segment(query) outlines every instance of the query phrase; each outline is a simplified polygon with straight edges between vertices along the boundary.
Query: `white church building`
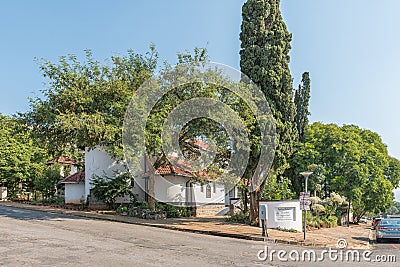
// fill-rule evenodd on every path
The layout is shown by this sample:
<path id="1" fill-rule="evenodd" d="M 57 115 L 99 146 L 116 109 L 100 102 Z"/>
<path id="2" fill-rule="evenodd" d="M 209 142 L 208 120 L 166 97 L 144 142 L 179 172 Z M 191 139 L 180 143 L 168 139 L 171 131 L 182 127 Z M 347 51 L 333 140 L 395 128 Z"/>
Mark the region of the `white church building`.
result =
<path id="1" fill-rule="evenodd" d="M 238 194 L 236 187 L 226 193 L 224 185 L 213 181 L 205 184 L 201 184 L 193 181 L 191 173 L 172 165 L 166 165 L 157 169 L 154 181 L 154 189 L 155 199 L 160 202 L 167 203 L 179 206 L 185 206 L 196 207 L 196 215 L 215 215 L 226 212 L 231 200 L 237 198 Z M 91 182 L 93 178 L 97 176 L 104 177 L 115 177 L 116 174 L 128 171 L 124 164 L 117 161 L 100 148 L 98 147 L 92 150 L 86 149 L 85 154 L 85 198 L 91 200 L 90 190 L 93 186 Z M 146 177 L 146 167 L 143 159 L 143 172 L 136 175 L 132 188 L 133 193 L 137 195 L 139 200 L 148 201 L 149 183 L 148 175 Z"/>

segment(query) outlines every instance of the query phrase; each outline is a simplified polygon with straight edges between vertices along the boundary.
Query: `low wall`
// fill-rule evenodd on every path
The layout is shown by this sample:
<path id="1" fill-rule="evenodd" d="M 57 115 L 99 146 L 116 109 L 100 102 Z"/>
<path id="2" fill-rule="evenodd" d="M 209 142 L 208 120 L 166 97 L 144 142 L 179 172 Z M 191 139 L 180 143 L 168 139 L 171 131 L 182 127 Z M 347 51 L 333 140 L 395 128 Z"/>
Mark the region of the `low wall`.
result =
<path id="1" fill-rule="evenodd" d="M 197 217 L 206 216 L 215 216 L 219 214 L 222 210 L 226 209 L 225 205 L 223 204 L 210 204 L 208 205 L 198 206 L 194 208 L 194 213 L 193 215 Z"/>
<path id="2" fill-rule="evenodd" d="M 300 232 L 302 231 L 302 212 L 300 209 L 300 200 L 285 200 L 281 201 L 260 201 L 260 205 L 267 205 L 267 227 L 271 228 L 294 229 Z M 260 226 L 261 228 L 261 221 Z"/>

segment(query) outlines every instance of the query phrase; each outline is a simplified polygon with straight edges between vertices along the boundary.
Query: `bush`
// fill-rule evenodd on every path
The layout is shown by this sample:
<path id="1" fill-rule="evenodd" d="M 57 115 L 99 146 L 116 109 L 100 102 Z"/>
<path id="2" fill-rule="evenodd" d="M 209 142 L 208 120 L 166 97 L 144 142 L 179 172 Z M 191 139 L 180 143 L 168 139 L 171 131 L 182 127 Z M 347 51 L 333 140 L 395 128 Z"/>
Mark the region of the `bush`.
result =
<path id="1" fill-rule="evenodd" d="M 307 225 L 318 228 L 325 227 L 336 227 L 338 224 L 338 218 L 342 215 L 342 207 L 349 204 L 338 194 L 332 192 L 328 198 L 321 200 L 318 198 L 309 198 L 312 200 L 311 211 L 307 213 Z"/>
<path id="2" fill-rule="evenodd" d="M 277 230 L 286 232 L 297 233 L 298 231 L 292 228 L 288 229 L 279 227 L 275 229 Z"/>
<path id="3" fill-rule="evenodd" d="M 117 213 L 122 214 L 127 213 L 128 211 L 128 207 L 125 205 L 120 205 L 116 210 Z"/>
<path id="4" fill-rule="evenodd" d="M 115 209 L 115 199 L 118 197 L 124 197 L 129 195 L 134 202 L 136 196 L 132 193 L 131 182 L 130 183 L 131 177 L 127 171 L 126 173 L 118 174 L 113 178 L 95 176 L 93 180 L 92 179 L 93 188 L 91 191 L 96 198 L 101 201 L 107 204 L 110 208 Z"/>
<path id="5" fill-rule="evenodd" d="M 156 209 L 159 211 L 161 211 L 166 212 L 167 216 L 167 218 L 173 218 L 188 217 L 192 216 L 192 213 L 190 209 L 186 207 L 182 207 L 174 206 L 170 204 L 161 203 L 157 203 L 156 205 Z"/>
<path id="6" fill-rule="evenodd" d="M 335 216 L 330 216 L 328 217 L 323 219 L 324 222 L 328 228 L 337 227 L 338 218 Z"/>
<path id="7" fill-rule="evenodd" d="M 192 212 L 190 208 L 184 207 L 175 206 L 168 204 L 164 203 L 156 202 L 156 211 L 151 211 L 147 202 L 144 201 L 137 206 L 132 205 L 132 206 L 128 208 L 128 214 L 133 217 L 143 218 L 143 219 L 151 217 L 163 218 L 175 218 L 188 217 L 192 216 Z"/>
<path id="8" fill-rule="evenodd" d="M 249 213 L 237 212 L 239 213 L 234 213 L 233 215 L 226 218 L 225 220 L 228 222 L 240 223 L 247 224 L 249 221 Z"/>
<path id="9" fill-rule="evenodd" d="M 47 205 L 52 205 L 63 206 L 65 204 L 64 199 L 63 197 L 55 197 L 51 198 L 48 198 L 39 200 L 35 200 L 30 203 L 34 205 L 40 204 Z"/>
<path id="10" fill-rule="evenodd" d="M 323 205 L 319 204 L 313 204 L 311 208 L 313 212 L 315 212 L 317 215 L 321 213 L 325 212 L 325 207 Z"/>
<path id="11" fill-rule="evenodd" d="M 320 228 L 322 222 L 318 216 L 314 216 L 311 212 L 307 212 L 307 218 L 306 216 L 307 225 L 311 227 L 318 228 Z"/>

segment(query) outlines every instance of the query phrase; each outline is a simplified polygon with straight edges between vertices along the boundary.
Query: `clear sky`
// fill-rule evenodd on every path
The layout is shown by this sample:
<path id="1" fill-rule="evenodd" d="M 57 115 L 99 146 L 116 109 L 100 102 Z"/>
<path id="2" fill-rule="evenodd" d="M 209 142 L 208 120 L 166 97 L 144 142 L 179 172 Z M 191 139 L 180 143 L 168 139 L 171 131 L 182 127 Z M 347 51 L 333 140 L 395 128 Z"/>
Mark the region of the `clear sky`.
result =
<path id="1" fill-rule="evenodd" d="M 239 38 L 242 0 L 168 0 L 125 1 L 75 0 L 64 1 L 42 0 L 38 1 L 4 0 L 0 5 L 0 113 L 7 114 L 26 111 L 28 107 L 28 97 L 37 93 L 45 81 L 41 76 L 38 66 L 34 61 L 35 57 L 53 60 L 69 53 L 81 56 L 84 49 L 92 49 L 96 59 L 103 60 L 115 54 L 124 54 L 128 48 L 140 53 L 146 52 L 150 42 L 155 44 L 162 60 L 175 63 L 175 53 L 186 50 L 192 50 L 195 46 L 207 48 L 212 61 L 223 63 L 239 69 Z M 281 9 L 287 25 L 293 36 L 291 56 L 291 70 L 297 85 L 303 71 L 309 71 L 312 79 L 311 121 L 342 124 L 355 124 L 379 133 L 387 145 L 391 155 L 400 158 L 400 119 L 399 115 L 400 79 L 400 0 L 332 0 L 328 1 L 310 0 L 282 0 Z"/>

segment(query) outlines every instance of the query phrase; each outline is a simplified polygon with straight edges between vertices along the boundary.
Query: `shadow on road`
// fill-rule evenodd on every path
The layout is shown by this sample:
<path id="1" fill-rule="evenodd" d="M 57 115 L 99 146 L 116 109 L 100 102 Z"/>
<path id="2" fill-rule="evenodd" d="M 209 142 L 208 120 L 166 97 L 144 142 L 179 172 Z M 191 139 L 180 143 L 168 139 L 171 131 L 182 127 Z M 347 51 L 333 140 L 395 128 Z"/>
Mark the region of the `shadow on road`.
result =
<path id="1" fill-rule="evenodd" d="M 60 220 L 58 221 L 64 220 L 70 218 L 70 216 L 68 216 L 60 214 L 51 213 L 39 211 L 35 211 L 17 208 L 2 206 L 0 204 L 0 218 L 5 217 L 6 217 L 19 220 L 51 220 L 55 221 Z M 87 220 L 87 218 L 82 218 L 74 216 L 74 219 L 82 219 Z"/>

